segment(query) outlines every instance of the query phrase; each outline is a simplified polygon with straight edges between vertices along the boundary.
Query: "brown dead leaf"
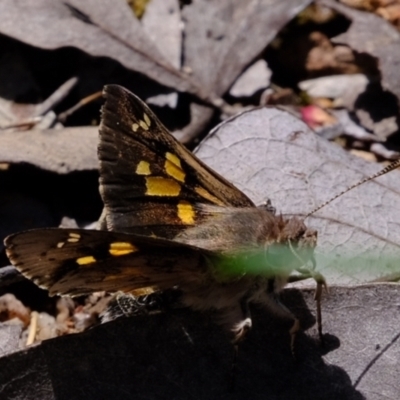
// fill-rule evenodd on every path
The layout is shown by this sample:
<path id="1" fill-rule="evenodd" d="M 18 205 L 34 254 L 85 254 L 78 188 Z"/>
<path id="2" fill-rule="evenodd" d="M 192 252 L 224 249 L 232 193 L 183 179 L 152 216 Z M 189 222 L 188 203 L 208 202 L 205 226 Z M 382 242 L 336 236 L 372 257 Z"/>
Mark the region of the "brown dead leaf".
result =
<path id="1" fill-rule="evenodd" d="M 13 294 L 8 293 L 0 297 L 0 322 L 8 321 L 17 318 L 25 325 L 23 326 L 28 326 L 30 321 L 30 310 L 25 307 Z"/>
<path id="2" fill-rule="evenodd" d="M 376 12 L 377 14 L 378 15 L 384 18 L 394 25 L 399 29 L 400 21 L 400 4 L 395 4 L 388 6 L 385 8 L 378 8 Z"/>
<path id="3" fill-rule="evenodd" d="M 396 0 L 340 0 L 340 2 L 350 7 L 362 10 L 373 12 L 388 21 L 392 24 L 399 28 L 400 16 L 400 3 Z"/>
<path id="4" fill-rule="evenodd" d="M 329 39 L 325 35 L 320 32 L 312 32 L 309 38 L 313 46 L 308 54 L 305 67 L 308 72 L 314 75 L 319 74 L 325 71 L 332 73 L 354 74 L 360 72 L 358 67 L 355 62 L 355 58 L 351 49 L 344 46 L 333 46 Z"/>

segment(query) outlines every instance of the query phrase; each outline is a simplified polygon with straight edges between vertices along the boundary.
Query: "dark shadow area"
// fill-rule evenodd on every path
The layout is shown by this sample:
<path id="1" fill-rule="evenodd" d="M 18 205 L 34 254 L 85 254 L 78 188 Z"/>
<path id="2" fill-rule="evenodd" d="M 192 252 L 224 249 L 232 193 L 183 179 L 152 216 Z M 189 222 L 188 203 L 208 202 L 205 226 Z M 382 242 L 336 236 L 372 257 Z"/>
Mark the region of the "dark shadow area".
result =
<path id="1" fill-rule="evenodd" d="M 254 310 L 254 328 L 244 343 L 240 345 L 236 370 L 234 374 L 234 388 L 231 388 L 233 349 L 226 333 L 214 324 L 210 317 L 184 309 L 150 315 L 121 319 L 97 327 L 80 335 L 71 335 L 47 341 L 36 347 L 0 359 L 0 382 L 5 398 L 28 399 L 96 399 L 100 398 L 175 399 L 325 399 L 351 399 L 360 400 L 364 398 L 352 385 L 348 374 L 338 366 L 326 364 L 322 358 L 319 342 L 307 333 L 300 333 L 296 339 L 295 360 L 290 352 L 288 328 L 291 322 L 277 320 L 259 309 Z M 309 326 L 313 319 L 299 291 L 291 290 L 286 292 L 284 301 L 300 318 L 303 327 Z"/>
<path id="2" fill-rule="evenodd" d="M 101 214 L 102 204 L 98 188 L 98 171 L 77 171 L 62 175 L 40 169 L 28 164 L 14 164 L 4 171 L 0 171 L 1 189 L 0 198 L 1 232 L 3 237 L 7 234 L 20 230 L 42 227 L 57 226 L 65 215 L 82 223 L 96 221 Z"/>

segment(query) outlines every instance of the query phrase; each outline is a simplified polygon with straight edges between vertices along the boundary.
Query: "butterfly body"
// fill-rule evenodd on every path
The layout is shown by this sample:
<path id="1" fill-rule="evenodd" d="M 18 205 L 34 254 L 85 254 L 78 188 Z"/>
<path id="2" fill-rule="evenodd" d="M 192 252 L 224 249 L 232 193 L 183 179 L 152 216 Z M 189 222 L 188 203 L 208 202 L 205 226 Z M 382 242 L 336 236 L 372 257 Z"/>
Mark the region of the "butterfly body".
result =
<path id="1" fill-rule="evenodd" d="M 111 85 L 105 88 L 106 101 L 103 109 L 98 152 L 100 164 L 100 191 L 105 205 L 102 224 L 108 231 L 44 229 L 19 233 L 8 237 L 5 242 L 10 260 L 23 273 L 54 294 L 78 295 L 100 290 L 112 292 L 121 291 L 135 294 L 138 289 L 149 288 L 154 291 L 177 287 L 182 293 L 182 303 L 198 310 L 212 310 L 217 312 L 220 322 L 233 332 L 235 340 L 240 340 L 251 325 L 251 319 L 247 304 L 252 301 L 266 305 L 268 309 L 285 317 L 294 318 L 279 301 L 277 294 L 285 284 L 291 272 L 311 260 L 316 241 L 316 232 L 310 230 L 297 218 L 285 219 L 275 214 L 270 206 L 257 207 L 245 194 L 199 160 L 176 140 L 142 101 L 122 87 Z"/>

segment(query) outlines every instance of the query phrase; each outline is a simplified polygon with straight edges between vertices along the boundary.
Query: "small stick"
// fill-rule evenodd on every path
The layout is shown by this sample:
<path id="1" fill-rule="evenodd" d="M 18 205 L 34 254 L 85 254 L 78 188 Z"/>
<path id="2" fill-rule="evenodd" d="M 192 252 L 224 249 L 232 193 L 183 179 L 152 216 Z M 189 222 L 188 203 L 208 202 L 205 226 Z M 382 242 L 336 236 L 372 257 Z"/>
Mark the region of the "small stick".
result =
<path id="1" fill-rule="evenodd" d="M 39 315 L 37 311 L 33 311 L 31 314 L 31 319 L 29 328 L 29 332 L 27 340 L 26 345 L 29 346 L 34 343 L 34 342 L 36 335 L 37 327 L 38 323 L 38 319 Z"/>
<path id="2" fill-rule="evenodd" d="M 78 81 L 78 77 L 72 77 L 65 82 L 54 92 L 39 106 L 37 112 L 36 110 L 35 116 L 41 116 L 45 114 L 51 110 L 65 98 L 71 91 L 76 85 Z"/>
<path id="3" fill-rule="evenodd" d="M 102 92 L 98 91 L 82 99 L 76 104 L 74 106 L 63 112 L 58 115 L 58 120 L 61 122 L 65 122 L 66 119 L 72 114 L 79 109 L 93 101 L 97 100 L 97 99 L 102 97 Z"/>

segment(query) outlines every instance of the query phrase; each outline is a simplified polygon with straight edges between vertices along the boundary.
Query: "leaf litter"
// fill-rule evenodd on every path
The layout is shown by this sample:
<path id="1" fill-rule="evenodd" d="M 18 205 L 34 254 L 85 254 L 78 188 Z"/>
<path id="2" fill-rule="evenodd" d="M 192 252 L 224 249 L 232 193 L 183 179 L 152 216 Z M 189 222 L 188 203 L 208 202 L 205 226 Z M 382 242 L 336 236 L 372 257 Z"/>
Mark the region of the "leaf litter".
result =
<path id="1" fill-rule="evenodd" d="M 17 125 L 36 115 L 52 92 L 76 75 L 74 87 L 65 91 L 65 97 L 45 108 L 60 129 L 45 131 L 35 124 L 35 130 L 0 132 L 0 174 L 6 183 L 1 187 L 3 199 L 16 191 L 31 204 L 45 204 L 53 221 L 72 217 L 80 227 L 94 220 L 82 212 L 55 212 L 48 193 L 30 193 L 15 173 L 16 169 L 32 165 L 39 177 L 45 171 L 65 175 L 77 174 L 96 169 L 97 128 L 88 126 L 98 119 L 98 103 L 92 110 L 87 106 L 68 118 L 58 119 L 62 112 L 85 97 L 99 91 L 105 83 L 117 82 L 139 93 L 161 112 L 174 113 L 172 127 L 177 137 L 193 146 L 220 118 L 258 104 L 265 99 L 283 105 L 290 113 L 271 108 L 264 108 L 245 112 L 224 122 L 199 144 L 197 155 L 259 203 L 269 199 L 277 210 L 286 215 L 305 215 L 314 207 L 353 183 L 382 168 L 352 155 L 346 150 L 382 161 L 398 157 L 398 56 L 399 34 L 395 26 L 373 14 L 325 0 L 309 5 L 311 1 L 193 1 L 183 5 L 175 1 L 149 3 L 141 20 L 137 19 L 124 1 L 38 1 L 25 5 L 9 0 L 0 5 L 0 42 L 6 43 L 4 54 L 18 54 L 13 65 L 24 65 L 14 78 L 3 68 L 0 98 L 15 115 L 11 119 Z M 348 193 L 308 219 L 307 225 L 318 230 L 317 267 L 328 279 L 329 284 L 355 286 L 376 280 L 395 279 L 398 271 L 399 235 L 397 213 L 399 207 L 398 175 L 395 171 Z M 314 131 L 293 116 L 305 116 L 304 108 L 317 105 L 343 124 L 332 137 L 340 135 L 342 148 L 316 135 Z M 270 82 L 264 73 L 257 79 L 242 79 L 240 91 L 234 85 L 248 71 L 262 62 L 271 73 Z M 350 371 L 351 358 L 339 352 L 330 352 L 331 360 Z M 328 326 L 336 301 L 339 308 L 346 306 L 339 301 L 344 292 L 326 300 Z M 316 92 L 311 83 L 323 78 L 334 89 Z M 395 23 L 394 10 L 382 5 L 376 13 Z M 340 77 L 356 86 L 356 90 L 337 92 Z M 343 314 L 336 317 L 342 340 L 347 339 Z M 297 37 L 296 47 L 287 52 L 289 34 Z M 367 290 L 360 298 L 358 308 L 373 292 Z M 362 364 L 358 364 L 358 374 L 349 372 L 353 380 L 362 375 Z M 354 84 L 358 75 L 367 87 Z M 11 328 L 6 328 L 6 337 L 11 338 Z M 315 128 L 316 120 L 305 120 Z M 61 76 L 53 78 L 50 68 Z M 10 348 L 16 348 L 16 342 L 10 341 Z M 362 343 L 370 344 L 374 336 Z"/>

